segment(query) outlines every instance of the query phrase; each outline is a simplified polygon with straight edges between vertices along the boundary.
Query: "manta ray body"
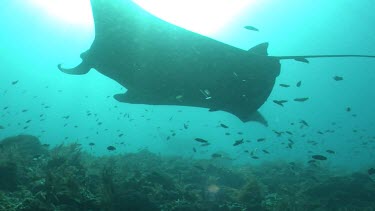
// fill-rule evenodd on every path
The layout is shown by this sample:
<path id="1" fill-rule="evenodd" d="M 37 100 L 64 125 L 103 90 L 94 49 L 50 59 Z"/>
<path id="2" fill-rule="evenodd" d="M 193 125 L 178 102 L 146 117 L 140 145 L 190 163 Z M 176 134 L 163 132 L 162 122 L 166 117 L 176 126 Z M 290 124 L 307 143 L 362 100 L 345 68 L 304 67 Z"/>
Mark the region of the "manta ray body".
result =
<path id="1" fill-rule="evenodd" d="M 111 0 L 91 0 L 92 9 L 95 27 L 95 38 L 93 43 L 87 51 L 81 54 L 82 62 L 76 67 L 69 69 L 58 65 L 59 69 L 65 73 L 79 75 L 87 73 L 92 67 L 102 74 L 116 81 L 128 90 L 124 93 L 114 95 L 115 99 L 121 102 L 137 104 L 168 105 L 190 106 L 207 108 L 211 111 L 222 110 L 233 114 L 244 122 L 254 120 L 266 125 L 266 120 L 257 111 L 267 99 L 273 89 L 276 77 L 280 74 L 280 59 L 293 59 L 303 62 L 308 62 L 307 58 L 348 56 L 373 57 L 364 55 L 282 56 L 284 57 L 268 56 L 267 51 L 268 44 L 264 43 L 246 51 L 184 29 L 164 21 L 147 12 L 135 3 L 131 1 Z"/>

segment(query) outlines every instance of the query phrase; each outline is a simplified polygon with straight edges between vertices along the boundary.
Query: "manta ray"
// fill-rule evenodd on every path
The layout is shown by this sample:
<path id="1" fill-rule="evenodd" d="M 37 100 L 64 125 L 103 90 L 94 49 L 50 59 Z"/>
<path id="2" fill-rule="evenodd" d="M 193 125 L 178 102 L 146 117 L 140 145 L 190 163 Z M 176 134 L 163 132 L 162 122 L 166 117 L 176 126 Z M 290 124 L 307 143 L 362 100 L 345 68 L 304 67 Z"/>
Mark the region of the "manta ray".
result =
<path id="1" fill-rule="evenodd" d="M 95 38 L 90 48 L 81 54 L 82 63 L 73 68 L 63 68 L 60 63 L 58 67 L 62 72 L 75 75 L 87 74 L 92 68 L 104 75 L 114 80 L 127 89 L 125 93 L 113 95 L 115 99 L 121 102 L 137 104 L 188 106 L 206 108 L 210 111 L 226 111 L 236 116 L 244 122 L 255 121 L 267 125 L 267 121 L 263 117 L 258 110 L 267 100 L 275 84 L 275 80 L 280 73 L 281 66 L 280 61 L 286 59 L 291 59 L 308 63 L 308 58 L 329 57 L 375 57 L 367 55 L 323 55 L 301 56 L 269 56 L 267 52 L 268 43 L 260 44 L 246 51 L 193 32 L 167 22 L 151 14 L 130 0 L 91 0 L 91 4 L 95 29 Z"/>

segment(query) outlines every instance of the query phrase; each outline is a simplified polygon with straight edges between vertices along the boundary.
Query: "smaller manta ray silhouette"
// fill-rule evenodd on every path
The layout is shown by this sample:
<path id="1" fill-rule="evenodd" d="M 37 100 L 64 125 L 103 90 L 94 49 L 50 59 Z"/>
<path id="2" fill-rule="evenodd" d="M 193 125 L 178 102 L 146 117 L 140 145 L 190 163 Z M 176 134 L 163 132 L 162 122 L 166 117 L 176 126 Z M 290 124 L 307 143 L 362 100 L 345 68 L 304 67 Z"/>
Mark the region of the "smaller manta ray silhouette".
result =
<path id="1" fill-rule="evenodd" d="M 139 104 L 191 106 L 207 108 L 211 111 L 223 110 L 236 116 L 244 122 L 251 121 L 258 121 L 266 126 L 267 122 L 257 110 L 262 106 L 269 96 L 274 86 L 276 77 L 280 74 L 280 60 L 291 59 L 307 63 L 309 58 L 335 57 L 375 57 L 367 55 L 318 55 L 296 56 L 268 56 L 267 50 L 268 44 L 264 43 L 254 47 L 248 51 L 243 50 L 192 32 L 166 22 L 152 15 L 131 1 L 115 0 L 109 2 L 105 0 L 91 0 L 92 9 L 95 27 L 95 38 L 93 43 L 87 51 L 81 54 L 82 63 L 72 69 L 64 68 L 59 63 L 58 68 L 65 73 L 77 75 L 85 74 L 92 68 L 117 82 L 127 89 L 126 93 L 113 95 L 120 102 Z"/>

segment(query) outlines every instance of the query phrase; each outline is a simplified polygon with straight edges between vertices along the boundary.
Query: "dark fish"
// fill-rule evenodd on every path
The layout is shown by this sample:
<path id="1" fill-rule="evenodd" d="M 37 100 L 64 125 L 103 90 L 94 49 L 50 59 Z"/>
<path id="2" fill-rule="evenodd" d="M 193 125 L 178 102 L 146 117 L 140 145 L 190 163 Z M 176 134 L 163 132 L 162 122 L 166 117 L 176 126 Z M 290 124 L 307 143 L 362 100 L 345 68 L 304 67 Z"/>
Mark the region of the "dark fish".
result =
<path id="1" fill-rule="evenodd" d="M 107 149 L 107 150 L 112 151 L 116 150 L 116 147 L 112 146 L 108 146 Z"/>
<path id="2" fill-rule="evenodd" d="M 224 124 L 221 123 L 220 126 L 224 128 L 228 128 L 228 126 Z"/>
<path id="3" fill-rule="evenodd" d="M 228 132 L 226 132 L 225 135 L 229 136 L 231 134 Z"/>
<path id="4" fill-rule="evenodd" d="M 347 107 L 346 110 L 348 112 L 352 111 L 351 110 L 351 107 Z"/>
<path id="5" fill-rule="evenodd" d="M 331 150 L 326 150 L 326 152 L 331 154 L 335 154 L 335 151 Z"/>
<path id="6" fill-rule="evenodd" d="M 194 140 L 201 143 L 208 143 L 208 141 L 201 138 L 195 138 Z"/>
<path id="7" fill-rule="evenodd" d="M 257 156 L 251 156 L 252 159 L 259 159 L 259 157 Z"/>
<path id="8" fill-rule="evenodd" d="M 273 130 L 273 131 L 278 137 L 282 135 L 284 133 L 282 132 L 278 132 L 280 131 Z"/>
<path id="9" fill-rule="evenodd" d="M 256 31 L 260 31 L 258 29 L 252 26 L 245 26 L 244 28 L 248 30 Z"/>
<path id="10" fill-rule="evenodd" d="M 312 163 L 316 163 L 316 160 L 310 160 L 307 162 L 311 164 Z"/>
<path id="11" fill-rule="evenodd" d="M 322 155 L 313 155 L 312 158 L 316 160 L 327 160 L 327 157 L 326 157 Z"/>
<path id="12" fill-rule="evenodd" d="M 211 144 L 207 142 L 202 144 L 200 145 L 202 146 L 207 146 Z"/>
<path id="13" fill-rule="evenodd" d="M 49 147 L 51 145 L 49 144 L 42 144 L 43 147 Z"/>
<path id="14" fill-rule="evenodd" d="M 261 138 L 257 139 L 257 142 L 262 142 L 266 140 L 266 138 Z"/>
<path id="15" fill-rule="evenodd" d="M 23 113 L 29 111 L 27 109 L 23 109 L 22 111 Z"/>
<path id="16" fill-rule="evenodd" d="M 196 148 L 194 146 L 193 148 L 193 152 L 197 152 Z"/>
<path id="17" fill-rule="evenodd" d="M 293 135 L 293 133 L 289 131 L 286 131 L 284 132 L 290 135 Z"/>
<path id="18" fill-rule="evenodd" d="M 63 116 L 64 119 L 69 119 L 70 117 L 68 114 L 67 116 Z"/>
<path id="19" fill-rule="evenodd" d="M 285 106 L 283 104 L 289 101 L 285 100 L 273 100 L 273 102 L 281 106 Z"/>
<path id="20" fill-rule="evenodd" d="M 95 144 L 96 143 L 91 143 L 93 142 L 89 143 L 89 146 L 94 146 Z"/>
<path id="21" fill-rule="evenodd" d="M 339 76 L 335 76 L 332 78 L 336 81 L 340 81 L 343 80 L 343 77 Z"/>
<path id="22" fill-rule="evenodd" d="M 245 139 L 239 139 L 241 140 L 236 140 L 234 144 L 232 145 L 235 146 L 245 143 L 244 142 L 243 140 Z"/>
<path id="23" fill-rule="evenodd" d="M 0 129 L 5 129 L 4 126 L 0 125 Z"/>
<path id="24" fill-rule="evenodd" d="M 12 85 L 14 85 L 18 83 L 18 80 L 14 81 L 13 80 Z"/>
<path id="25" fill-rule="evenodd" d="M 214 153 L 210 156 L 213 158 L 221 158 L 222 156 L 222 155 L 218 153 Z"/>
<path id="26" fill-rule="evenodd" d="M 295 98 L 294 101 L 301 102 L 303 102 L 309 99 L 308 97 L 304 97 L 302 98 Z"/>
<path id="27" fill-rule="evenodd" d="M 288 87 L 290 87 L 290 85 L 286 84 L 279 84 L 279 86 L 287 88 Z"/>
<path id="28" fill-rule="evenodd" d="M 375 174 L 375 168 L 372 168 L 368 169 L 368 174 L 371 175 Z"/>
<path id="29" fill-rule="evenodd" d="M 302 120 L 301 119 L 300 123 L 303 124 L 303 125 L 308 127 L 309 125 L 306 121 Z"/>
<path id="30" fill-rule="evenodd" d="M 297 82 L 296 86 L 299 87 L 300 87 L 302 82 L 300 81 L 298 82 Z"/>
<path id="31" fill-rule="evenodd" d="M 269 151 L 268 151 L 264 149 L 262 151 L 266 154 L 270 154 Z"/>
<path id="32" fill-rule="evenodd" d="M 204 171 L 205 169 L 201 166 L 197 165 L 194 165 L 194 167 L 200 170 Z"/>
<path id="33" fill-rule="evenodd" d="M 188 124 L 184 123 L 184 129 L 188 129 Z"/>
<path id="34" fill-rule="evenodd" d="M 122 133 L 118 135 L 118 137 L 122 137 L 124 134 L 123 135 Z"/>

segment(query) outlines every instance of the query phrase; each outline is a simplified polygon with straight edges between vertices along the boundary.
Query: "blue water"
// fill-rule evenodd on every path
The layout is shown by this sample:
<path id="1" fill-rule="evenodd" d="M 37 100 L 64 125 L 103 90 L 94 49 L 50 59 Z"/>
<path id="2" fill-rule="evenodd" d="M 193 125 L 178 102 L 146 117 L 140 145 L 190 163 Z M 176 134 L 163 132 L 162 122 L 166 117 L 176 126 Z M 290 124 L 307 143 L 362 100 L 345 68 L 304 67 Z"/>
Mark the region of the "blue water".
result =
<path id="1" fill-rule="evenodd" d="M 19 1 L 2 1 L 0 5 L 0 61 L 1 65 L 0 80 L 0 124 L 5 128 L 0 130 L 0 138 L 21 134 L 31 134 L 39 137 L 42 142 L 53 145 L 63 143 L 79 142 L 91 154 L 121 154 L 145 149 L 165 155 L 176 154 L 194 158 L 210 157 L 212 153 L 220 152 L 239 161 L 260 164 L 269 161 L 279 160 L 307 162 L 313 154 L 322 154 L 328 157 L 324 165 L 346 171 L 364 171 L 374 165 L 375 135 L 375 100 L 375 92 L 373 85 L 375 78 L 375 59 L 353 58 L 312 59 L 309 64 L 292 61 L 283 61 L 281 74 L 269 99 L 259 110 L 269 121 L 269 128 L 256 123 L 243 123 L 233 115 L 222 112 L 209 112 L 205 109 L 167 106 L 133 105 L 120 103 L 113 99 L 112 95 L 125 91 L 120 85 L 94 71 L 82 76 L 73 76 L 62 73 L 57 69 L 57 64 L 62 63 L 66 66 L 73 66 L 80 62 L 78 55 L 89 48 L 94 38 L 93 26 L 85 28 L 57 21 Z M 208 36 L 245 50 L 265 41 L 270 42 L 269 55 L 358 54 L 375 54 L 375 5 L 372 0 L 350 1 L 352 0 L 299 2 L 293 1 L 269 1 L 255 11 L 250 7 L 245 9 L 219 32 Z M 194 140 L 197 136 L 211 141 L 211 147 L 200 148 Z M 280 99 L 290 99 L 283 108 L 271 101 Z M 243 138 L 252 142 L 232 147 L 234 141 Z M 251 159 L 243 150 L 252 151 L 259 156 L 259 160 Z M 291 131 L 293 135 L 276 136 L 273 131 Z M 309 97 L 308 101 L 302 103 L 292 102 L 295 97 Z M 245 24 L 259 28 L 259 33 L 244 29 Z M 293 149 L 286 148 L 289 138 L 295 142 Z M 308 121 L 309 127 L 300 128 L 300 120 Z M 105 148 L 110 145 L 116 146 L 117 150 L 111 153 Z M 334 81 L 333 76 L 343 76 L 343 81 Z M 289 88 L 279 87 L 279 83 L 290 84 Z M 220 128 L 219 123 L 229 125 L 228 129 Z M 266 138 L 265 142 L 256 143 L 258 138 Z M 327 154 L 327 149 L 334 150 L 336 154 Z M 302 81 L 301 87 L 294 86 L 298 81 Z M 130 115 L 130 120 L 121 117 L 126 114 Z M 261 153 L 263 149 L 269 150 L 270 154 Z M 90 142 L 95 143 L 95 147 L 88 147 Z M 318 142 L 314 147 L 308 141 Z M 197 148 L 198 153 L 193 152 L 193 147 Z M 190 126 L 184 130 L 184 123 Z M 346 111 L 347 107 L 351 108 L 350 112 Z"/>

